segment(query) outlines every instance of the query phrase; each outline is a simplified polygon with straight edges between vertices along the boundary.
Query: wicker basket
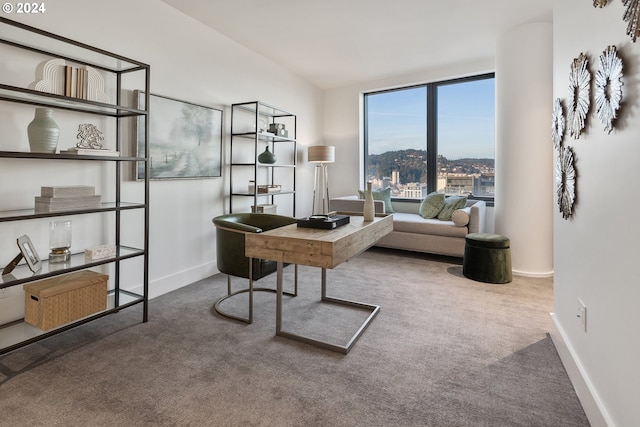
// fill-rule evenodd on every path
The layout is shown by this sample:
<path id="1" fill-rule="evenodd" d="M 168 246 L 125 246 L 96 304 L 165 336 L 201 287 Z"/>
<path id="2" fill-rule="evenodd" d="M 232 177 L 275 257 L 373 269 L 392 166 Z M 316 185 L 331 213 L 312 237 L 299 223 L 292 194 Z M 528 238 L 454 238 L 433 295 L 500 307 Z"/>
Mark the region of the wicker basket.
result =
<path id="1" fill-rule="evenodd" d="M 47 330 L 76 320 L 106 309 L 108 275 L 98 273 L 88 270 L 84 270 L 27 284 L 23 286 L 25 294 L 25 321 L 43 330 Z"/>

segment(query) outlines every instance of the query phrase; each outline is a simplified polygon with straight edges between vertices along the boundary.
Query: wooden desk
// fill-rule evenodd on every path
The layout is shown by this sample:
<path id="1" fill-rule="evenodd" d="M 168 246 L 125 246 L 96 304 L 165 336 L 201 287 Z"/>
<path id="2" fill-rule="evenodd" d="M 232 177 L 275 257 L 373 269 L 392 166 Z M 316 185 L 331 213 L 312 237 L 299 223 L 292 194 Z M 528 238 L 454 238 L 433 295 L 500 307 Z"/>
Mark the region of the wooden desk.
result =
<path id="1" fill-rule="evenodd" d="M 350 216 L 350 223 L 332 230 L 327 230 L 298 227 L 294 224 L 260 233 L 247 233 L 245 239 L 245 255 L 250 258 L 259 258 L 278 261 L 277 286 L 276 335 L 294 339 L 346 354 L 364 331 L 370 322 L 378 314 L 379 306 L 326 296 L 326 268 L 331 269 L 364 251 L 393 229 L 392 215 L 376 217 L 373 221 L 364 221 L 362 216 Z M 318 267 L 322 268 L 322 301 L 366 309 L 372 312 L 346 345 L 334 344 L 290 333 L 282 330 L 282 269 L 284 263 L 298 264 Z"/>

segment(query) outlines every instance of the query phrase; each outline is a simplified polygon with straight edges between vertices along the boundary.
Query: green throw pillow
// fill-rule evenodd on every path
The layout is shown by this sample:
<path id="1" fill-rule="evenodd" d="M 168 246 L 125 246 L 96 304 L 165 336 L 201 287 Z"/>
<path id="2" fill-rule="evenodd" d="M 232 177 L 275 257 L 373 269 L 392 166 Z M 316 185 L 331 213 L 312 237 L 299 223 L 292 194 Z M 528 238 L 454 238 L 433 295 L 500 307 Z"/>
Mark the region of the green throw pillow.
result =
<path id="1" fill-rule="evenodd" d="M 376 190 L 372 191 L 372 195 L 374 200 L 380 200 L 384 201 L 385 207 L 385 213 L 394 213 L 394 211 L 391 202 L 391 188 L 387 188 L 383 190 Z M 359 198 L 364 200 L 367 191 L 362 190 L 358 190 Z"/>
<path id="2" fill-rule="evenodd" d="M 439 213 L 437 217 L 440 220 L 452 220 L 452 215 L 455 210 L 462 208 L 466 206 L 467 196 L 450 196 L 445 199 L 445 204 L 443 208 Z"/>
<path id="3" fill-rule="evenodd" d="M 419 209 L 419 213 L 423 218 L 427 219 L 436 217 L 445 205 L 445 196 L 443 193 L 433 192 L 428 194 L 425 199 L 421 203 Z"/>

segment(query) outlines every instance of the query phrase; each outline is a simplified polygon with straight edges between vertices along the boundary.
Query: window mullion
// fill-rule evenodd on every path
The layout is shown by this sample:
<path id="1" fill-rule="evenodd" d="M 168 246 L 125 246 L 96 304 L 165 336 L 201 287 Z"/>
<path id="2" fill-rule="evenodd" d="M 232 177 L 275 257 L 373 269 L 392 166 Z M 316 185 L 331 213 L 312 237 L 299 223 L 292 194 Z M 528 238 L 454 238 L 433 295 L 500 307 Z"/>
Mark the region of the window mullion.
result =
<path id="1" fill-rule="evenodd" d="M 428 194 L 437 190 L 437 159 L 438 155 L 437 146 L 437 87 L 435 83 L 427 84 L 427 115 L 426 119 L 427 123 L 427 139 L 426 143 L 427 147 L 427 188 Z"/>

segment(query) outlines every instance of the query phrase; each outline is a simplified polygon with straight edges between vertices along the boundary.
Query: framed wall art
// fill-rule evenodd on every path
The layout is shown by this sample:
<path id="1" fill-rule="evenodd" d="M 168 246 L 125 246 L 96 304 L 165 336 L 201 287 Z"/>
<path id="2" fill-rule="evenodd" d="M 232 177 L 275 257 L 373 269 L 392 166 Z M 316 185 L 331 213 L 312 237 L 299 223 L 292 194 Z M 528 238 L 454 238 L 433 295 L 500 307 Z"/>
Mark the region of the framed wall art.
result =
<path id="1" fill-rule="evenodd" d="M 221 176 L 222 141 L 222 110 L 162 96 L 149 94 L 149 144 L 150 180 L 211 178 Z M 137 129 L 137 156 L 144 157 L 145 144 L 144 125 L 139 121 L 148 119 L 140 116 Z M 136 91 L 137 107 L 144 110 L 145 96 L 143 91 Z M 144 179 L 144 163 L 139 161 L 136 170 L 136 179 Z"/>

